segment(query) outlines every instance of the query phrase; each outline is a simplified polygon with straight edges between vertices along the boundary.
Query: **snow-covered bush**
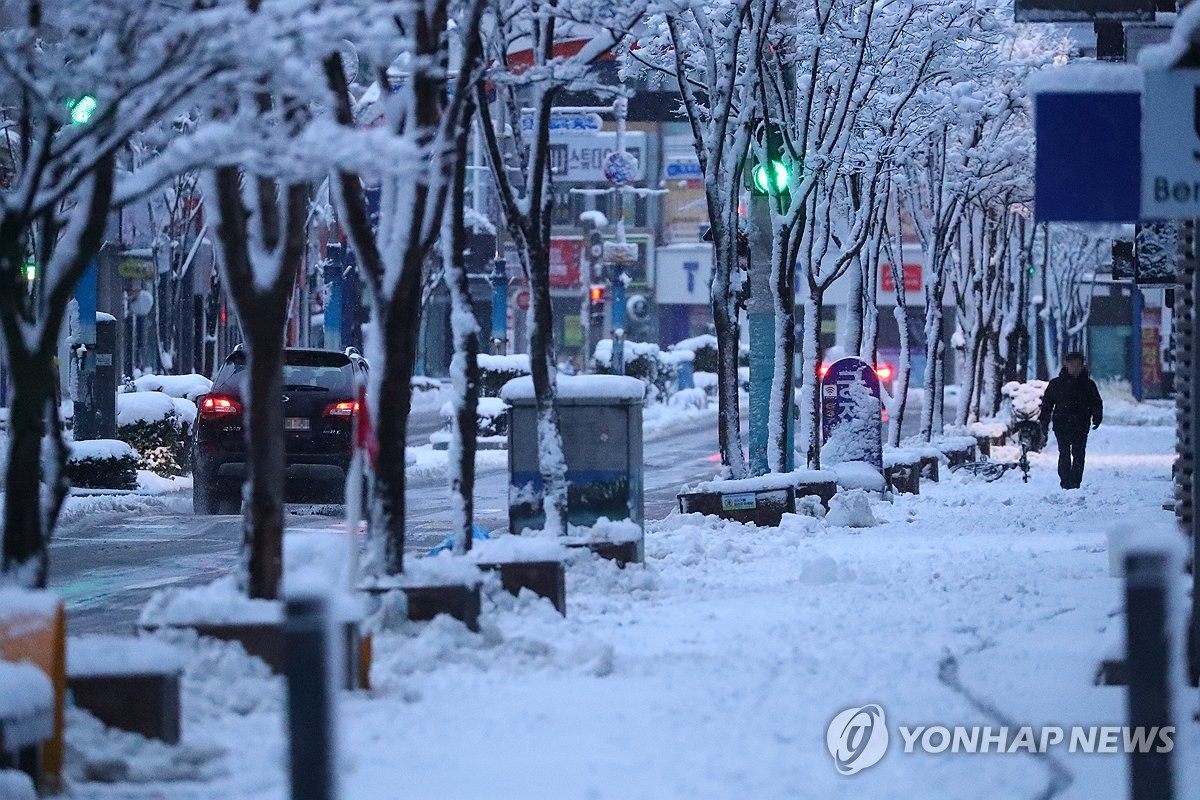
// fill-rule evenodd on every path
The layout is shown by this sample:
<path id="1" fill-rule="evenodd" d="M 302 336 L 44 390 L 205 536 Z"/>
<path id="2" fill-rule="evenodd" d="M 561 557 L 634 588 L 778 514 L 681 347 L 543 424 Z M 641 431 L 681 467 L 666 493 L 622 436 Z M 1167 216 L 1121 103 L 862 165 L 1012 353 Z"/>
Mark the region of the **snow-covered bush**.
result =
<path id="1" fill-rule="evenodd" d="M 155 447 L 142 454 L 140 460 L 140 468 L 151 471 L 162 477 L 170 477 L 184 475 L 184 469 L 178 461 L 175 449 L 168 447 Z"/>
<path id="2" fill-rule="evenodd" d="M 528 354 L 520 354 L 503 356 L 480 354 L 478 358 L 480 398 L 499 398 L 502 387 L 510 380 L 531 374 L 530 362 Z"/>
<path id="3" fill-rule="evenodd" d="M 142 459 L 148 458 L 152 452 L 166 449 L 173 455 L 174 469 L 179 470 L 179 459 L 182 454 L 181 423 L 176 407 L 175 399 L 162 392 L 154 391 L 117 394 L 117 407 L 118 438 L 133 447 Z M 165 476 L 180 474 L 176 471 L 158 473 Z M 154 459 L 156 463 L 162 463 L 162 455 Z"/>
<path id="4" fill-rule="evenodd" d="M 695 354 L 693 368 L 696 372 L 717 373 L 717 338 L 712 335 L 700 335 L 675 343 L 669 347 L 669 351 L 689 351 Z"/>
<path id="5" fill-rule="evenodd" d="M 672 408 L 687 410 L 701 410 L 707 407 L 708 403 L 708 396 L 704 389 L 698 388 L 691 388 L 678 391 L 668 399 L 668 405 Z"/>
<path id="6" fill-rule="evenodd" d="M 82 488 L 132 490 L 137 488 L 138 455 L 130 445 L 122 441 L 102 439 L 72 442 L 66 468 L 66 476 L 71 485 Z"/>
<path id="7" fill-rule="evenodd" d="M 211 392 L 212 382 L 207 378 L 198 374 L 176 375 L 159 375 L 147 374 L 133 380 L 132 384 L 137 392 L 161 392 L 173 398 L 179 398 L 186 399 L 194 403 L 198 396 Z"/>
<path id="8" fill-rule="evenodd" d="M 657 344 L 643 342 L 625 341 L 623 345 L 624 365 L 624 375 L 637 378 L 647 385 L 646 403 L 665 402 L 677 387 L 677 368 L 672 360 L 665 358 Z M 600 374 L 612 374 L 612 339 L 601 339 L 596 346 L 593 359 L 595 371 Z"/>
<path id="9" fill-rule="evenodd" d="M 477 427 L 477 435 L 483 437 L 506 436 L 508 431 L 508 414 L 509 404 L 497 397 L 480 397 L 476 411 Z M 440 414 L 446 431 L 451 429 L 456 410 L 453 402 L 447 402 L 440 408 Z"/>

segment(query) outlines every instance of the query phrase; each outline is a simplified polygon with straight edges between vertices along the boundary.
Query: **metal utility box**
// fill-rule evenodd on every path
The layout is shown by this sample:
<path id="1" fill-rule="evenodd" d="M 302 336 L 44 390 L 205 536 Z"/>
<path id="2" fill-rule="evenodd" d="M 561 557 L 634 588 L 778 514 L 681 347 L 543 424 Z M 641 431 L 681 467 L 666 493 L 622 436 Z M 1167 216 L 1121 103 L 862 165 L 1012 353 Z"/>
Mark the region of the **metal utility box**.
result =
<path id="1" fill-rule="evenodd" d="M 602 516 L 614 522 L 634 522 L 639 532 L 644 531 L 642 411 L 644 383 L 622 375 L 559 376 L 557 406 L 567 472 L 568 494 L 568 521 L 571 526 L 592 527 Z M 501 395 L 509 405 L 509 530 L 516 534 L 525 529 L 539 529 L 544 526 L 542 479 L 539 468 L 537 411 L 530 377 L 509 381 Z M 601 528 L 593 544 L 607 544 Z"/>

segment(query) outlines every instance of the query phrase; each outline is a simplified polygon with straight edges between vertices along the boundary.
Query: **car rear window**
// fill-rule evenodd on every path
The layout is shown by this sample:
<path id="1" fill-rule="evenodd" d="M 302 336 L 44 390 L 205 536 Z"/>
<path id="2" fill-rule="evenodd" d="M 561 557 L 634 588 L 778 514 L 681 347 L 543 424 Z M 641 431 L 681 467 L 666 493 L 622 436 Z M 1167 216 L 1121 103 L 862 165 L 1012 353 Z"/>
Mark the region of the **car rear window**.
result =
<path id="1" fill-rule="evenodd" d="M 354 367 L 350 359 L 342 353 L 328 351 L 286 350 L 283 380 L 284 386 L 306 386 L 323 388 L 340 395 L 351 395 L 354 391 Z M 237 391 L 242 387 L 243 374 L 247 368 L 246 353 L 239 351 L 232 354 L 218 372 L 214 380 L 214 388 Z"/>

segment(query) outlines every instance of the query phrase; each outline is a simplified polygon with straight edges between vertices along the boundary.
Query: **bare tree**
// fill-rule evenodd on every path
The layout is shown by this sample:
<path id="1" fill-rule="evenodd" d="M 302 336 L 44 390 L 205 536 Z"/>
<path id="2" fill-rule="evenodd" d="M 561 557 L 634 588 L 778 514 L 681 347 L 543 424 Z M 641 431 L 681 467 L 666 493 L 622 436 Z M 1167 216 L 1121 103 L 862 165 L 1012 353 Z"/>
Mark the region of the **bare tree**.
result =
<path id="1" fill-rule="evenodd" d="M 151 126 L 214 79 L 228 63 L 220 38 L 230 19 L 215 12 L 132 7 L 128 3 L 103 1 L 90 4 L 85 15 L 70 5 L 30 2 L 0 34 L 0 94 L 3 98 L 4 180 L 0 188 L 0 325 L 13 369 L 14 393 L 9 422 L 9 464 L 5 479 L 3 572 L 26 586 L 45 586 L 48 572 L 48 540 L 68 490 L 62 471 L 67 457 L 55 402 L 56 378 L 52 364 L 67 307 L 78 283 L 102 245 L 108 211 L 116 193 L 118 163 L 133 133 Z M 43 437 L 48 437 L 51 453 L 42 472 Z M 44 498 L 39 490 L 41 479 L 50 487 Z M 27 265 L 38 274 L 28 281 Z"/>

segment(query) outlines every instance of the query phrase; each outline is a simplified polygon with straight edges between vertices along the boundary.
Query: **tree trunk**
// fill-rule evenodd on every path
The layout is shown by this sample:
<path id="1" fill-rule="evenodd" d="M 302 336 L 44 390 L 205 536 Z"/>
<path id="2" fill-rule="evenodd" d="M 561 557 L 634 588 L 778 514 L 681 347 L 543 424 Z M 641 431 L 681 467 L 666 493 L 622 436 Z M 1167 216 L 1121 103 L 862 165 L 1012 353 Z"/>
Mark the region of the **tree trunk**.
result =
<path id="1" fill-rule="evenodd" d="M 717 347 L 718 405 L 718 441 L 722 464 L 727 468 L 731 478 L 746 478 L 747 469 L 742 446 L 740 423 L 738 360 L 739 360 L 738 287 L 733 286 L 732 277 L 741 273 L 736 269 L 737 259 L 736 230 L 714 221 L 712 228 L 714 239 L 714 274 L 711 290 L 711 303 Z"/>
<path id="2" fill-rule="evenodd" d="M 861 356 L 864 334 L 864 271 L 867 267 L 861 255 L 856 256 L 846 274 L 848 297 L 846 305 L 847 313 L 846 328 L 843 334 L 842 346 L 847 355 Z"/>
<path id="3" fill-rule="evenodd" d="M 283 383 L 283 323 L 276 315 L 267 313 L 265 318 L 247 314 L 253 321 L 242 323 L 248 346 L 247 423 L 247 512 L 244 517 L 243 561 L 249 568 L 247 587 L 250 598 L 277 599 L 283 573 L 282 553 L 284 512 L 283 501 L 285 478 Z M 271 302 L 265 297 L 259 307 L 265 309 Z"/>
<path id="4" fill-rule="evenodd" d="M 537 408 L 537 434 L 540 472 L 543 484 L 544 531 L 554 535 L 565 535 L 567 530 L 568 499 L 566 481 L 566 468 L 556 405 L 557 375 L 553 343 L 553 326 L 552 303 L 549 288 L 549 265 L 548 238 L 538 235 L 537 239 L 528 238 L 531 304 L 529 325 L 531 373 Z"/>
<path id="5" fill-rule="evenodd" d="M 902 297 L 898 296 L 893 312 L 899 330 L 899 362 L 896 366 L 894 383 L 893 406 L 889 413 L 889 428 L 888 441 L 891 446 L 896 447 L 900 445 L 903 421 L 907 410 L 907 397 L 911 372 L 911 350 L 908 327 L 908 309 Z"/>
<path id="6" fill-rule="evenodd" d="M 820 314 L 824 291 L 810 287 L 809 295 L 805 302 L 804 313 L 802 360 L 803 377 L 801 389 L 801 443 L 810 469 L 820 469 L 821 422 L 819 382 Z"/>
<path id="7" fill-rule="evenodd" d="M 927 357 L 923 385 L 925 397 L 922 410 L 921 431 L 921 438 L 927 442 L 931 441 L 935 433 L 935 429 L 940 427 L 936 422 L 940 406 L 938 394 L 939 388 L 938 367 L 942 359 L 943 313 L 940 303 L 936 299 L 937 292 L 927 292 L 926 298 L 925 323 L 926 349 Z"/>
<path id="8" fill-rule="evenodd" d="M 3 572 L 17 575 L 18 583 L 30 588 L 45 588 L 47 579 L 48 563 L 47 535 L 43 527 L 40 489 L 42 440 L 46 433 L 46 409 L 53 404 L 46 399 L 53 396 L 53 379 L 49 369 L 38 363 L 42 360 L 15 353 L 10 346 L 14 394 L 10 410 L 8 467 L 5 477 L 5 529 L 3 556 Z"/>
<path id="9" fill-rule="evenodd" d="M 379 367 L 380 380 L 378 394 L 372 413 L 378 444 L 371 518 L 373 543 L 367 567 L 369 571 L 383 570 L 387 575 L 403 572 L 406 511 L 406 465 L 407 421 L 411 406 L 411 380 L 415 366 L 420 322 L 417 298 L 408 304 L 395 297 L 379 312 L 383 327 L 379 334 L 383 343 L 384 362 Z"/>

